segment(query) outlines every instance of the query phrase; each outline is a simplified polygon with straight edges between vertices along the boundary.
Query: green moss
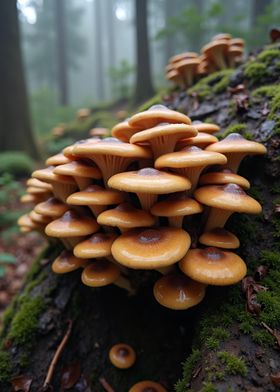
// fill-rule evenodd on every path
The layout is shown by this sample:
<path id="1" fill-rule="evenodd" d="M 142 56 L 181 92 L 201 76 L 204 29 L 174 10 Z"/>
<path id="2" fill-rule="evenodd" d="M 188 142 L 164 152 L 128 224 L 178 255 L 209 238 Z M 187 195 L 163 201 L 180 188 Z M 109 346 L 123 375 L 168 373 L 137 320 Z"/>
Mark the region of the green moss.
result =
<path id="1" fill-rule="evenodd" d="M 268 332 L 265 330 L 263 331 L 257 331 L 252 333 L 252 340 L 256 343 L 262 346 L 273 346 L 274 344 L 274 339 L 272 335 Z"/>
<path id="2" fill-rule="evenodd" d="M 192 373 L 195 367 L 198 363 L 201 358 L 201 352 L 198 350 L 193 350 L 192 354 L 186 360 L 183 365 L 183 372 L 182 379 L 181 379 L 176 383 L 175 387 L 175 391 L 178 392 L 186 392 L 186 387 L 189 383 L 192 375 Z"/>
<path id="3" fill-rule="evenodd" d="M 226 128 L 224 132 L 220 134 L 219 133 L 219 138 L 222 139 L 229 135 L 229 134 L 233 133 L 237 133 L 244 134 L 244 130 L 245 132 L 247 129 L 247 125 L 245 124 L 239 123 L 241 124 L 234 124 Z"/>
<path id="4" fill-rule="evenodd" d="M 279 86 L 273 86 L 270 85 L 266 86 L 262 86 L 254 90 L 251 94 L 252 97 L 255 98 L 268 97 L 272 97 L 278 92 L 279 88 Z"/>
<path id="5" fill-rule="evenodd" d="M 263 250 L 261 253 L 261 262 L 265 264 L 270 267 L 275 268 L 279 268 L 280 264 L 280 251 L 279 253 L 274 251 L 267 250 Z"/>
<path id="6" fill-rule="evenodd" d="M 246 320 L 246 321 L 241 322 L 239 328 L 244 334 L 248 334 L 252 333 L 254 329 L 252 325 L 251 320 L 250 321 Z"/>
<path id="7" fill-rule="evenodd" d="M 45 306 L 44 302 L 43 297 L 39 296 L 34 298 L 29 298 L 27 295 L 22 301 L 22 303 L 11 323 L 7 338 L 11 340 L 15 344 L 17 344 L 29 346 L 32 342 L 38 326 L 38 321 L 39 317 Z"/>
<path id="8" fill-rule="evenodd" d="M 203 386 L 200 390 L 200 392 L 216 392 L 219 390 L 210 382 L 205 382 L 204 381 Z"/>
<path id="9" fill-rule="evenodd" d="M 9 353 L 1 350 L 0 353 L 0 382 L 4 382 L 9 380 L 8 379 L 11 377 L 12 371 L 12 367 L 11 358 Z"/>
<path id="10" fill-rule="evenodd" d="M 272 328 L 275 328 L 279 326 L 280 314 L 280 305 L 279 296 L 274 293 L 275 292 L 267 291 L 262 291 L 257 294 L 257 298 L 258 302 L 262 305 L 263 309 L 259 316 L 259 319 L 267 324 Z"/>
<path id="11" fill-rule="evenodd" d="M 251 81 L 252 83 L 256 83 L 262 81 L 260 80 L 267 76 L 268 76 L 266 64 L 258 63 L 254 61 L 247 63 L 245 67 L 244 72 L 245 77 Z"/>
<path id="12" fill-rule="evenodd" d="M 225 365 L 225 370 L 228 374 L 245 376 L 247 372 L 247 368 L 243 359 L 236 356 L 225 351 L 220 351 L 217 355 L 222 364 Z"/>
<path id="13" fill-rule="evenodd" d="M 224 329 L 225 328 L 219 327 L 215 327 L 209 330 L 208 331 L 208 337 L 206 337 L 205 344 L 208 349 L 212 349 L 213 350 L 218 349 L 221 342 L 222 341 L 228 339 L 230 336 L 229 332 Z"/>
<path id="14" fill-rule="evenodd" d="M 268 49 L 270 50 L 265 50 L 260 53 L 257 57 L 257 61 L 259 61 L 267 65 L 276 60 L 280 60 L 280 51 L 276 49 Z"/>
<path id="15" fill-rule="evenodd" d="M 202 100 L 211 96 L 211 95 L 220 93 L 226 90 L 227 86 L 229 85 L 230 77 L 234 71 L 229 69 L 225 69 L 227 70 L 222 70 L 214 73 L 204 78 L 203 78 L 186 92 L 190 95 L 194 93 L 198 94 L 198 97 Z"/>

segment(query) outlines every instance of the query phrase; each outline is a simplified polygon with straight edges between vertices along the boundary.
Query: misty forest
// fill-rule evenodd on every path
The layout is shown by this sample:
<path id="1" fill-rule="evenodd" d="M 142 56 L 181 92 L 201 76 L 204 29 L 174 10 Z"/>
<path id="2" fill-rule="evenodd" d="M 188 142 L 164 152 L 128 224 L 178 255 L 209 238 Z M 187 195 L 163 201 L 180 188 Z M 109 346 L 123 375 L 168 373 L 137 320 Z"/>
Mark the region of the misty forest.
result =
<path id="1" fill-rule="evenodd" d="M 280 35 L 280 0 L 3 0 L 0 5 L 0 380 L 0 392 L 277 392 L 280 388 Z"/>

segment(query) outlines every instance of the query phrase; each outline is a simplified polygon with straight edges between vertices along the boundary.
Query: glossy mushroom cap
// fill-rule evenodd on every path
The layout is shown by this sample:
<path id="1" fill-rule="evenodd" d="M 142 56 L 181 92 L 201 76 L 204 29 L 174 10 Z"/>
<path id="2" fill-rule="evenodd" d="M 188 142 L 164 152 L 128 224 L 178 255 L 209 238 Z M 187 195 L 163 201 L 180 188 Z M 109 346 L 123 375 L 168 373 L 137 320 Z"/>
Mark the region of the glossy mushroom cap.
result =
<path id="1" fill-rule="evenodd" d="M 45 225 L 49 223 L 52 219 L 51 217 L 43 214 L 39 214 L 33 210 L 29 213 L 30 220 L 31 219 L 33 222 L 41 224 L 45 224 Z"/>
<path id="2" fill-rule="evenodd" d="M 136 354 L 134 350 L 131 346 L 128 345 L 123 343 L 119 343 L 111 347 L 110 351 L 109 352 L 109 358 L 112 364 L 116 367 L 120 369 L 125 369 L 129 368 L 133 366 L 136 360 Z"/>
<path id="3" fill-rule="evenodd" d="M 225 60 L 225 56 L 224 56 L 227 51 L 229 45 L 229 41 L 224 39 L 217 39 L 213 41 L 212 41 L 206 45 L 201 49 L 201 52 L 210 58 L 213 62 L 219 69 L 223 69 L 227 67 Z"/>
<path id="4" fill-rule="evenodd" d="M 193 84 L 195 77 L 198 72 L 198 67 L 201 61 L 198 57 L 196 58 L 191 58 L 183 59 L 178 62 L 177 61 L 174 65 L 177 71 L 181 74 L 184 79 L 185 83 L 186 86 L 190 86 Z"/>
<path id="5" fill-rule="evenodd" d="M 239 175 L 234 173 L 232 170 L 228 169 L 224 169 L 220 171 L 211 172 L 204 174 L 200 176 L 199 183 L 201 185 L 223 185 L 231 183 L 234 184 L 238 185 L 244 189 L 249 189 L 250 185 L 249 181 L 245 178 Z"/>
<path id="6" fill-rule="evenodd" d="M 217 248 L 211 247 L 210 248 L 200 249 L 191 249 L 183 259 L 178 263 L 181 271 L 194 280 L 206 284 L 221 286 L 235 284 L 243 279 L 247 272 L 246 264 L 244 262 L 239 256 L 231 252 L 227 252 Z"/>
<path id="7" fill-rule="evenodd" d="M 188 250 L 190 245 L 190 237 L 187 232 L 181 229 L 172 227 L 160 227 L 155 229 L 135 229 L 124 233 L 116 239 L 112 246 L 112 255 L 119 263 L 133 269 L 154 269 L 174 264 L 184 256 Z"/>
<path id="8" fill-rule="evenodd" d="M 131 387 L 128 392 L 167 392 L 167 390 L 160 384 L 153 381 L 147 380 L 139 382 Z"/>
<path id="9" fill-rule="evenodd" d="M 136 128 L 141 129 L 146 129 L 151 128 L 162 122 L 175 123 L 191 124 L 191 121 L 189 117 L 183 114 L 173 110 L 168 109 L 165 105 L 153 105 L 147 110 L 143 112 L 138 113 L 132 116 L 129 120 L 129 125 Z"/>
<path id="10" fill-rule="evenodd" d="M 240 163 L 243 158 L 247 155 L 261 155 L 266 153 L 266 148 L 261 144 L 253 141 L 247 140 L 241 135 L 237 133 L 232 133 L 222 140 L 216 143 L 210 145 L 205 149 L 208 151 L 218 152 L 226 155 L 228 159 L 227 167 L 235 172 L 237 171 Z"/>
<path id="11" fill-rule="evenodd" d="M 94 218 L 84 215 L 80 214 L 74 210 L 69 210 L 63 214 L 60 218 L 53 221 L 47 225 L 45 230 L 46 234 L 52 237 L 62 238 L 83 236 L 87 235 L 92 234 L 98 230 L 99 226 Z"/>
<path id="12" fill-rule="evenodd" d="M 103 212 L 98 216 L 97 221 L 100 225 L 110 226 L 114 226 L 124 230 L 140 227 L 147 227 L 152 226 L 156 223 L 156 218 L 147 211 L 142 210 L 135 208 L 132 204 L 128 203 L 123 203 L 112 209 L 110 209 Z"/>
<path id="13" fill-rule="evenodd" d="M 186 124 L 175 123 L 175 124 L 164 123 L 160 123 L 153 127 L 136 133 L 131 137 L 130 142 L 134 144 L 139 144 L 148 142 L 151 146 L 153 153 L 155 159 L 161 155 L 170 152 L 174 151 L 175 146 L 179 139 L 185 138 L 192 137 L 197 135 L 197 130 L 193 126 Z"/>
<path id="14" fill-rule="evenodd" d="M 83 190 L 79 192 L 75 192 L 67 198 L 67 203 L 75 205 L 102 205 L 106 206 L 120 203 L 124 201 L 124 195 L 117 191 L 112 190 L 108 190 L 98 185 L 90 185 Z"/>
<path id="15" fill-rule="evenodd" d="M 88 143 L 92 144 L 95 143 L 99 142 L 101 139 L 98 137 L 91 137 L 89 138 L 80 140 L 71 145 L 64 148 L 63 150 L 63 154 L 68 158 L 71 160 L 75 160 L 79 158 L 73 152 L 76 145 L 78 145 Z"/>
<path id="16" fill-rule="evenodd" d="M 73 252 L 76 257 L 85 258 L 101 258 L 111 256 L 111 248 L 113 243 L 117 237 L 117 234 L 111 233 L 95 233 L 89 238 L 83 241 L 76 245 Z"/>
<path id="17" fill-rule="evenodd" d="M 179 151 L 188 146 L 194 146 L 202 148 L 202 149 L 209 145 L 210 144 L 215 143 L 219 140 L 216 137 L 208 133 L 200 132 L 194 137 L 181 139 L 177 142 L 176 146 L 176 150 Z"/>
<path id="18" fill-rule="evenodd" d="M 220 127 L 216 124 L 210 123 L 206 123 L 198 121 L 193 121 L 192 124 L 197 130 L 199 132 L 207 133 L 210 134 L 215 133 L 220 131 Z"/>
<path id="19" fill-rule="evenodd" d="M 48 158 L 45 162 L 46 165 L 49 166 L 53 166 L 62 165 L 70 162 L 72 161 L 68 158 L 61 152 L 61 153 L 56 154 Z"/>
<path id="20" fill-rule="evenodd" d="M 93 287 L 99 287 L 106 286 L 113 283 L 118 279 L 120 275 L 120 271 L 119 267 L 115 264 L 105 259 L 98 259 L 87 266 L 83 271 L 81 277 L 83 283 L 88 286 Z"/>
<path id="21" fill-rule="evenodd" d="M 68 273 L 83 267 L 87 264 L 88 260 L 78 258 L 73 255 L 71 251 L 67 251 L 65 250 L 56 258 L 52 264 L 52 271 L 58 274 L 63 274 Z"/>
<path id="22" fill-rule="evenodd" d="M 240 245 L 239 239 L 232 233 L 228 231 L 223 228 L 214 228 L 214 229 L 204 232 L 199 238 L 199 242 L 204 245 L 206 245 L 212 247 L 216 247 L 224 249 L 235 249 L 239 247 Z"/>
<path id="23" fill-rule="evenodd" d="M 212 41 L 221 40 L 230 40 L 232 39 L 232 35 L 228 33 L 220 33 L 218 34 L 213 37 L 212 36 Z"/>
<path id="24" fill-rule="evenodd" d="M 102 175 L 99 169 L 95 166 L 90 165 L 80 161 L 72 161 L 72 162 L 57 166 L 54 170 L 53 172 L 56 174 L 65 175 L 65 176 L 82 177 L 96 179 L 101 179 Z"/>
<path id="25" fill-rule="evenodd" d="M 128 119 L 126 120 L 121 122 L 116 125 L 112 128 L 112 136 L 124 142 L 129 142 L 129 141 L 131 137 L 134 133 L 138 132 L 138 129 L 129 125 Z"/>
<path id="26" fill-rule="evenodd" d="M 202 301 L 205 295 L 206 286 L 202 283 L 196 282 L 189 278 L 184 275 L 177 273 L 173 273 L 175 274 L 166 275 L 162 277 L 155 283 L 154 288 L 154 296 L 161 305 L 166 307 L 170 309 L 179 310 L 184 310 L 196 305 Z"/>
<path id="27" fill-rule="evenodd" d="M 169 62 L 173 67 L 174 65 L 174 64 L 184 59 L 198 58 L 198 53 L 194 52 L 185 52 L 177 55 L 172 56 L 169 60 Z"/>
<path id="28" fill-rule="evenodd" d="M 53 197 L 51 197 L 45 201 L 38 204 L 34 207 L 34 211 L 40 214 L 49 216 L 53 218 L 57 218 L 63 215 L 69 208 L 70 207 L 63 203 L 59 200 Z"/>
<path id="29" fill-rule="evenodd" d="M 26 185 L 29 187 L 43 189 L 48 191 L 52 191 L 52 189 L 53 189 L 51 185 L 43 181 L 41 181 L 35 178 L 31 178 L 27 180 Z"/>
<path id="30" fill-rule="evenodd" d="M 230 41 L 230 45 L 233 46 L 238 46 L 243 48 L 245 45 L 245 41 L 243 39 L 239 38 L 232 38 Z"/>

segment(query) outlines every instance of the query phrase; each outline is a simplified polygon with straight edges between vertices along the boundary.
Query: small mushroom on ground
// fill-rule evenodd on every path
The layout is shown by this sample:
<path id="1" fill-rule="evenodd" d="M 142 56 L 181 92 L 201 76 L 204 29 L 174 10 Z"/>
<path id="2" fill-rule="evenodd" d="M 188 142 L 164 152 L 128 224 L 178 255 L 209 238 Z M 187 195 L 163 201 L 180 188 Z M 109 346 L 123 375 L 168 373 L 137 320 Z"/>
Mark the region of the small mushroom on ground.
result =
<path id="1" fill-rule="evenodd" d="M 130 388 L 128 392 L 167 392 L 167 389 L 166 389 L 160 384 L 156 382 L 148 380 L 144 380 L 146 381 L 141 381 L 137 383 Z"/>
<path id="2" fill-rule="evenodd" d="M 224 249 L 235 249 L 239 247 L 240 245 L 239 239 L 232 233 L 223 228 L 214 228 L 212 229 L 204 232 L 199 238 L 199 242 L 204 245 L 212 247 L 216 247 Z"/>
<path id="3" fill-rule="evenodd" d="M 153 291 L 155 299 L 162 305 L 170 309 L 177 310 L 183 310 L 187 309 L 196 305 L 202 301 L 205 295 L 206 285 L 193 280 L 180 273 L 172 273 L 174 274 L 169 274 L 162 277 L 155 283 Z"/>
<path id="4" fill-rule="evenodd" d="M 235 284 L 243 279 L 247 272 L 247 267 L 243 260 L 236 254 L 213 247 L 202 249 L 190 249 L 184 258 L 178 263 L 181 271 L 194 280 L 205 284 L 221 286 Z"/>
<path id="5" fill-rule="evenodd" d="M 177 61 L 174 65 L 175 69 L 182 75 L 186 87 L 191 87 L 194 82 L 195 78 L 198 73 L 198 67 L 201 61 L 200 58 L 196 57 L 197 58 L 191 58 L 183 59 L 178 62 Z"/>
<path id="6" fill-rule="evenodd" d="M 52 271 L 58 274 L 63 274 L 71 272 L 76 270 L 80 268 L 84 268 L 88 263 L 88 260 L 84 259 L 78 258 L 72 254 L 72 252 L 68 250 L 65 250 L 56 258 L 52 264 Z"/>
<path id="7" fill-rule="evenodd" d="M 206 45 L 201 49 L 202 54 L 206 54 L 214 63 L 218 68 L 219 69 L 223 69 L 227 68 L 226 59 L 226 55 L 229 45 L 229 41 L 224 39 L 217 39 L 213 41 L 212 41 Z"/>
<path id="8" fill-rule="evenodd" d="M 133 348 L 127 344 L 123 343 L 119 343 L 111 347 L 111 348 L 109 352 L 109 358 L 112 364 L 116 367 L 120 369 L 127 369 L 133 366 L 136 360 L 136 354 Z"/>
<path id="9" fill-rule="evenodd" d="M 76 113 L 76 117 L 78 121 L 83 121 L 87 119 L 90 115 L 91 114 L 91 110 L 87 108 L 80 108 Z"/>
<path id="10" fill-rule="evenodd" d="M 183 191 L 190 189 L 191 185 L 190 181 L 184 177 L 151 168 L 145 168 L 138 171 L 131 171 L 117 174 L 109 179 L 108 184 L 111 187 L 123 191 L 136 193 L 139 199 L 141 205 L 144 210 L 150 210 L 151 206 L 156 202 L 158 195 Z"/>
<path id="11" fill-rule="evenodd" d="M 153 229 L 136 229 L 128 231 L 119 236 L 114 242 L 112 246 L 112 255 L 120 264 L 133 269 L 155 269 L 168 266 L 177 263 L 186 253 L 190 246 L 190 237 L 188 233 L 182 229 L 171 227 L 160 227 Z"/>

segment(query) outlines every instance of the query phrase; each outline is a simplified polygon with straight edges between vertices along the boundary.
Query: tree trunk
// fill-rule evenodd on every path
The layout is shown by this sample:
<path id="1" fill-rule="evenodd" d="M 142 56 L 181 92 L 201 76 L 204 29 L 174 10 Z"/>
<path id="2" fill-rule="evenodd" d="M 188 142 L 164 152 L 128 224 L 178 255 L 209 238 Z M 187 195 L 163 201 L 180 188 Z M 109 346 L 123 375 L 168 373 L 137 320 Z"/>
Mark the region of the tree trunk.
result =
<path id="1" fill-rule="evenodd" d="M 61 105 L 66 106 L 69 104 L 68 82 L 67 61 L 66 51 L 67 49 L 67 35 L 65 15 L 65 4 L 64 0 L 55 0 L 55 19 L 56 31 L 57 53 L 57 72 L 59 91 L 59 101 Z"/>
<path id="2" fill-rule="evenodd" d="M 0 51 L 1 55 L 0 68 L 0 140 L 1 151 L 12 150 L 25 151 L 34 158 L 38 158 L 38 153 L 31 126 L 26 88 L 23 70 L 23 65 L 20 44 L 20 37 L 16 0 L 5 0 L 1 6 L 0 19 Z"/>
<path id="3" fill-rule="evenodd" d="M 97 90 L 98 100 L 100 101 L 104 100 L 104 73 L 105 73 L 103 61 L 103 44 L 102 46 L 103 38 L 102 23 L 101 0 L 95 0 L 93 4 L 94 4 L 94 12 L 95 18 L 94 22 L 95 28 L 95 40 L 96 54 L 95 59 L 96 69 L 95 78 L 96 76 Z"/>
<path id="4" fill-rule="evenodd" d="M 147 0 L 135 0 L 135 7 L 136 15 L 135 13 L 136 23 L 136 45 L 137 55 L 136 57 L 137 65 L 136 88 L 134 96 L 134 102 L 138 103 L 142 102 L 152 96 L 154 92 L 152 84 L 151 76 L 150 63 L 150 58 L 148 38 L 148 29 L 147 24 L 148 20 L 147 5 Z"/>
<path id="5" fill-rule="evenodd" d="M 265 288 L 251 302 L 247 302 L 239 284 L 226 288 L 216 287 L 208 288 L 206 297 L 202 304 L 184 312 L 172 311 L 159 306 L 153 298 L 152 287 L 159 274 L 154 271 L 131 271 L 129 277 L 137 292 L 136 296 L 128 296 L 125 291 L 113 286 L 97 289 L 91 289 L 81 284 L 79 271 L 63 276 L 54 275 L 50 270 L 50 264 L 61 250 L 60 246 L 51 246 L 39 259 L 32 269 L 25 285 L 6 314 L 2 336 L 2 349 L 0 353 L 0 392 L 9 392 L 11 376 L 15 374 L 32 379 L 31 392 L 40 391 L 53 356 L 63 337 L 70 319 L 74 322 L 70 338 L 56 367 L 51 383 L 55 391 L 61 390 L 61 376 L 65 374 L 65 366 L 75 363 L 79 380 L 71 391 L 104 391 L 100 381 L 102 377 L 109 383 L 115 392 L 127 391 L 136 382 L 145 379 L 159 380 L 170 392 L 177 379 L 176 392 L 197 391 L 216 391 L 220 392 L 241 391 L 252 392 L 277 391 L 280 371 L 279 348 L 271 332 L 279 334 L 280 322 L 279 295 L 279 243 L 280 233 L 278 213 L 280 196 L 280 169 L 279 154 L 280 138 L 274 115 L 279 108 L 274 106 L 269 94 L 256 97 L 251 93 L 259 86 L 244 78 L 242 66 L 230 80 L 231 88 L 246 82 L 248 88 L 246 97 L 250 102 L 250 107 L 240 106 L 245 92 L 233 95 L 225 90 L 197 102 L 197 98 L 172 92 L 172 97 L 167 97 L 170 107 L 186 112 L 195 120 L 205 120 L 211 116 L 212 121 L 221 124 L 222 130 L 242 122 L 240 131 L 258 141 L 265 142 L 268 151 L 266 157 L 245 159 L 241 166 L 240 173 L 248 178 L 251 184 L 250 194 L 263 203 L 263 215 L 255 217 L 237 214 L 230 220 L 228 228 L 239 237 L 242 246 L 238 252 L 247 263 L 249 276 L 254 277 L 254 281 Z M 131 344 L 137 352 L 137 362 L 132 368 L 125 371 L 118 370 L 111 365 L 108 359 L 108 352 L 111 346 L 119 341 Z M 280 81 L 280 74 L 276 60 L 267 65 L 272 72 L 262 79 L 264 85 L 270 84 L 275 88 L 269 92 L 276 94 L 275 86 Z M 221 91 L 222 74 L 207 84 L 213 91 L 218 83 Z M 181 378 L 181 362 L 186 358 L 183 373 Z M 256 311 L 254 316 L 247 309 Z M 200 80 L 199 91 L 203 88 Z M 257 267 L 258 274 L 253 273 Z M 196 350 L 190 355 L 192 349 Z"/>

